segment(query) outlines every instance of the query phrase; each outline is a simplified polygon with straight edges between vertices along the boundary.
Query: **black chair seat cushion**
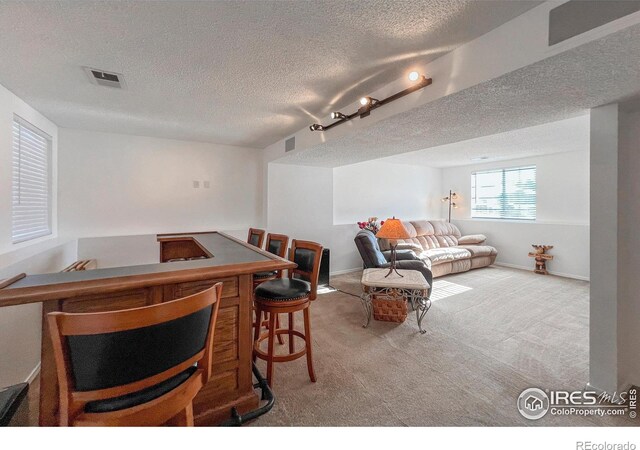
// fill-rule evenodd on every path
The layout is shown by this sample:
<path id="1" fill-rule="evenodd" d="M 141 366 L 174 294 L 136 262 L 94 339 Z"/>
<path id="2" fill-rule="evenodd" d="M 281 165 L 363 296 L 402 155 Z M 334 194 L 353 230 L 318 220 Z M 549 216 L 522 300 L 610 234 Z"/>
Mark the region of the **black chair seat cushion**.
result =
<path id="1" fill-rule="evenodd" d="M 275 271 L 270 271 L 266 272 L 259 272 L 254 274 L 254 278 L 258 279 L 263 278 L 270 278 L 276 276 L 277 272 Z"/>
<path id="2" fill-rule="evenodd" d="M 26 383 L 21 383 L 16 385 L 0 389 L 0 426 L 4 427 L 11 426 L 11 422 L 14 416 L 27 396 L 29 385 Z"/>
<path id="3" fill-rule="evenodd" d="M 284 278 L 284 279 L 271 280 L 261 284 L 256 289 L 255 294 L 256 298 L 272 301 L 284 301 L 293 300 L 305 297 L 309 295 L 311 291 L 311 284 L 303 280 L 297 279 Z"/>
<path id="4" fill-rule="evenodd" d="M 165 381 L 156 385 L 137 392 L 109 399 L 89 402 L 85 405 L 85 413 L 103 413 L 121 410 L 145 403 L 153 400 L 171 391 L 187 380 L 198 368 L 193 366 Z"/>

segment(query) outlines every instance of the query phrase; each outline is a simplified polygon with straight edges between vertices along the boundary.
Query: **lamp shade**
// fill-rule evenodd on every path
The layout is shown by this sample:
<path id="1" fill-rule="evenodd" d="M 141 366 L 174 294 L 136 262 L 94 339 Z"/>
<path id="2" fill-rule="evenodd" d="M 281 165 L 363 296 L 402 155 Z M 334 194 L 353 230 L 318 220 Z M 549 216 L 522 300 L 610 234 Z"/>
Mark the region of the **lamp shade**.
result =
<path id="1" fill-rule="evenodd" d="M 404 225 L 401 220 L 397 219 L 395 217 L 386 220 L 376 235 L 377 238 L 392 239 L 392 240 L 401 239 L 408 239 L 411 237 L 410 234 Z"/>

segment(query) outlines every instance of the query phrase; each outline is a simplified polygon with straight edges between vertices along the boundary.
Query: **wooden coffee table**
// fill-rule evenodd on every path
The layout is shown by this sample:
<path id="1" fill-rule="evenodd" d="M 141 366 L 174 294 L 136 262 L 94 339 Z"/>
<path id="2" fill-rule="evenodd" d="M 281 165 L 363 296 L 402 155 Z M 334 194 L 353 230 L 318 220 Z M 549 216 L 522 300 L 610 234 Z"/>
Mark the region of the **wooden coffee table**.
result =
<path id="1" fill-rule="evenodd" d="M 365 269 L 362 276 L 361 281 L 363 292 L 361 299 L 365 312 L 366 323 L 362 326 L 366 328 L 370 323 L 372 312 L 372 297 L 375 295 L 384 295 L 390 298 L 397 298 L 401 300 L 405 298 L 410 301 L 413 308 L 416 312 L 418 327 L 421 334 L 427 333 L 422 327 L 422 321 L 431 306 L 430 293 L 430 286 L 424 277 L 421 272 L 413 270 L 397 270 L 402 277 L 394 273 L 385 278 L 389 270 L 387 269 Z"/>

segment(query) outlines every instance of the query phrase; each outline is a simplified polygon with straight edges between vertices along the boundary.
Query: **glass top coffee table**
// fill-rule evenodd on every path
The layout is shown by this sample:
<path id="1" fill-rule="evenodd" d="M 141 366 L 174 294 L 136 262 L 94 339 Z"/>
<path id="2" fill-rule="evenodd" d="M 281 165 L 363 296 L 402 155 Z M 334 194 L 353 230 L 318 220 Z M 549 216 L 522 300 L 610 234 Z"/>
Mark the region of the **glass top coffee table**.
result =
<path id="1" fill-rule="evenodd" d="M 431 301 L 429 298 L 431 287 L 420 271 L 399 269 L 398 271 L 401 277 L 395 273 L 385 277 L 390 271 L 387 269 L 364 269 L 361 281 L 363 292 L 361 299 L 365 311 L 366 321 L 362 326 L 366 328 L 370 323 L 372 312 L 372 300 L 375 295 L 382 295 L 389 298 L 398 298 L 400 302 L 405 298 L 410 301 L 412 306 L 415 311 L 419 330 L 421 334 L 427 333 L 422 327 L 422 321 L 431 306 Z"/>

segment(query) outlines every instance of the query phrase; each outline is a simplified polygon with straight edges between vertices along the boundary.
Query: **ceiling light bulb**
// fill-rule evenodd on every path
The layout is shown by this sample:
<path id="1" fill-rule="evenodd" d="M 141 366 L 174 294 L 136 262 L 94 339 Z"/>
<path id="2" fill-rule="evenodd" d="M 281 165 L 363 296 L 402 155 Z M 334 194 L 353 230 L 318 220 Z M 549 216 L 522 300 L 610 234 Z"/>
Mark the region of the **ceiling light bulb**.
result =
<path id="1" fill-rule="evenodd" d="M 408 77 L 410 81 L 416 81 L 419 79 L 420 75 L 417 71 L 413 71 L 409 73 Z"/>
<path id="2" fill-rule="evenodd" d="M 363 106 L 365 106 L 371 103 L 371 98 L 365 96 L 360 99 L 360 104 Z"/>
<path id="3" fill-rule="evenodd" d="M 334 120 L 338 119 L 345 119 L 346 117 L 343 113 L 339 112 L 332 112 L 330 116 L 332 120 L 333 118 Z"/>

